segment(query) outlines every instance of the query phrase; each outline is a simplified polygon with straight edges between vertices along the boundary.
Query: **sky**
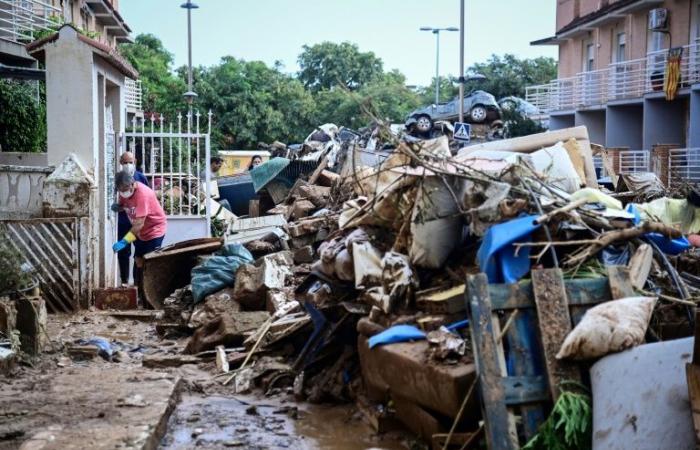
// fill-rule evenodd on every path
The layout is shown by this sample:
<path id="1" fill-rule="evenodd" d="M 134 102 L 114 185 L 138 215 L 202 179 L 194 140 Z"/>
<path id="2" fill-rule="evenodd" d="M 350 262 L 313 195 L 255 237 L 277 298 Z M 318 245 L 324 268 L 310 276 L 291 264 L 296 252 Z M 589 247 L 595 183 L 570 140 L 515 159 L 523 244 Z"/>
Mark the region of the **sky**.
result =
<path id="1" fill-rule="evenodd" d="M 247 60 L 260 60 L 270 65 L 281 60 L 285 72 L 294 73 L 298 71 L 297 58 L 303 46 L 327 41 L 338 42 L 348 41 L 357 44 L 362 51 L 372 51 L 383 60 L 386 70 L 397 69 L 406 75 L 408 85 L 427 85 L 435 74 L 436 48 L 435 35 L 418 29 L 422 26 L 439 27 L 459 27 L 459 0 L 192 0 L 200 7 L 192 11 L 193 49 L 193 64 L 209 66 L 218 63 L 221 57 L 229 55 Z M 474 62 L 484 61 L 492 54 L 512 53 L 520 57 L 557 56 L 556 46 L 530 46 L 528 42 L 554 35 L 556 0 L 466 0 L 465 68 Z M 132 36 L 142 33 L 151 33 L 159 37 L 170 52 L 174 54 L 176 67 L 187 63 L 187 29 L 186 10 L 179 7 L 185 0 L 119 0 L 120 12 L 133 31 Z M 459 32 L 441 32 L 440 37 L 440 75 L 456 75 L 459 71 Z"/>

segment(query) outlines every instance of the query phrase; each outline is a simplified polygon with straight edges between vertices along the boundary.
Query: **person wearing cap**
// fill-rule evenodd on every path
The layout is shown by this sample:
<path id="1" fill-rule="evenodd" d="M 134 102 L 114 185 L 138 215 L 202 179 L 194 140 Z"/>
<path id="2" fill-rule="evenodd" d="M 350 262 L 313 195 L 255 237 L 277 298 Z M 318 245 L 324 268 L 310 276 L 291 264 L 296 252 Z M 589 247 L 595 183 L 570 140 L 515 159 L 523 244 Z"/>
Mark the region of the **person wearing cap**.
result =
<path id="1" fill-rule="evenodd" d="M 135 180 L 128 171 L 124 170 L 117 173 L 115 183 L 119 198 L 118 204 L 119 210 L 125 212 L 131 224 L 130 230 L 118 241 L 113 246 L 113 251 L 118 252 L 132 244 L 134 245 L 134 257 L 135 261 L 134 276 L 135 283 L 140 287 L 142 278 L 143 256 L 161 247 L 167 228 L 167 219 L 164 211 L 154 191 L 144 184 Z"/>
<path id="2" fill-rule="evenodd" d="M 134 180 L 139 182 L 146 186 L 150 187 L 146 176 L 136 168 L 136 161 L 132 152 L 127 151 L 121 154 L 119 161 L 122 170 L 127 172 L 133 176 Z M 132 246 L 131 244 L 118 252 L 118 259 L 120 278 L 122 284 L 127 284 L 129 281 L 129 269 L 132 252 Z M 131 223 L 127 215 L 124 211 L 119 211 L 118 214 L 118 239 L 120 240 L 131 230 Z M 117 203 L 112 205 L 112 210 L 118 211 L 118 205 Z"/>

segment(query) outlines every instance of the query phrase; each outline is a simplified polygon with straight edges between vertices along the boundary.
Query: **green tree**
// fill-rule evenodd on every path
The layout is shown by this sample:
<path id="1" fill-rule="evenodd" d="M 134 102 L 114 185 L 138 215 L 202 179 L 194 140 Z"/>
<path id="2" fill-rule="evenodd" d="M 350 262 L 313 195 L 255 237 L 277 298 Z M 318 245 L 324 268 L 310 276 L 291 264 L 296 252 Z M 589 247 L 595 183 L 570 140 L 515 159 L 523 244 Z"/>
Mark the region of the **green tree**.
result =
<path id="1" fill-rule="evenodd" d="M 511 95 L 524 97 L 526 86 L 546 83 L 557 77 L 557 63 L 553 58 L 545 57 L 540 57 L 532 59 L 520 59 L 510 53 L 502 56 L 492 55 L 485 63 L 476 63 L 469 67 L 468 72 L 481 74 L 485 76 L 487 80 L 466 82 L 466 92 L 475 89 L 481 89 L 491 93 L 498 99 Z"/>
<path id="2" fill-rule="evenodd" d="M 440 102 L 446 102 L 455 98 L 458 94 L 458 85 L 453 82 L 453 77 L 449 76 L 440 76 Z M 429 105 L 435 103 L 435 77 L 433 77 L 431 81 L 430 85 L 424 86 L 419 89 L 421 105 Z"/>
<path id="3" fill-rule="evenodd" d="M 420 96 L 405 86 L 405 78 L 399 71 L 392 71 L 381 76 L 354 92 L 347 89 L 325 89 L 316 94 L 318 109 L 318 123 L 330 122 L 354 128 L 359 128 L 365 126 L 375 118 L 391 122 L 403 122 L 409 112 L 421 105 Z"/>
<path id="4" fill-rule="evenodd" d="M 41 152 L 46 151 L 46 116 L 45 101 L 42 84 L 39 92 L 34 84 L 18 81 L 0 80 L 0 148 L 4 151 L 27 152 Z"/>
<path id="5" fill-rule="evenodd" d="M 340 43 L 325 42 L 311 46 L 303 45 L 303 51 L 298 58 L 298 62 L 301 69 L 297 77 L 305 87 L 315 92 L 325 89 L 331 89 L 338 86 L 352 90 L 356 90 L 383 74 L 383 61 L 372 52 L 361 52 L 356 44 L 346 42 Z"/>
<path id="6" fill-rule="evenodd" d="M 214 114 L 213 137 L 221 148 L 254 148 L 258 142 L 278 140 L 289 142 L 300 142 L 313 127 L 314 99 L 298 80 L 258 61 L 247 62 L 229 56 L 223 58 L 220 64 L 205 70 L 197 86 L 199 95 L 198 106 L 211 109 Z"/>
<path id="7" fill-rule="evenodd" d="M 165 49 L 160 39 L 151 34 L 140 34 L 136 38 L 134 43 L 121 45 L 120 50 L 123 55 L 139 72 L 143 90 L 143 106 L 145 111 L 163 114 L 167 117 L 173 117 L 186 107 L 182 95 L 186 90 L 186 84 L 183 78 L 175 75 L 172 66 L 174 56 Z"/>

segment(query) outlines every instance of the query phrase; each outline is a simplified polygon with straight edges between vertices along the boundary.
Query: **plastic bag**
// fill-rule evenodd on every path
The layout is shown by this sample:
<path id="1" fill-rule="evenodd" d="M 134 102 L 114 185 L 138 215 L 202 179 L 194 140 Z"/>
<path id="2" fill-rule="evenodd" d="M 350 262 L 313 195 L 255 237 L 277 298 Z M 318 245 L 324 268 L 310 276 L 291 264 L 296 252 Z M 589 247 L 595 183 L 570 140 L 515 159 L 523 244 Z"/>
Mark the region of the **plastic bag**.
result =
<path id="1" fill-rule="evenodd" d="M 195 303 L 199 303 L 208 295 L 218 291 L 224 288 L 233 286 L 235 281 L 235 274 L 237 270 L 241 265 L 253 262 L 253 257 L 249 251 L 240 244 L 226 244 L 213 256 L 209 257 L 201 264 L 195 267 L 191 273 L 191 282 L 193 298 Z"/>
<path id="2" fill-rule="evenodd" d="M 653 297 L 630 297 L 624 299 L 609 301 L 596 306 L 587 311 L 582 320 L 566 338 L 556 358 L 560 359 L 569 358 L 579 360 L 598 358 L 608 354 L 625 350 L 643 343 L 647 327 L 657 299 Z"/>

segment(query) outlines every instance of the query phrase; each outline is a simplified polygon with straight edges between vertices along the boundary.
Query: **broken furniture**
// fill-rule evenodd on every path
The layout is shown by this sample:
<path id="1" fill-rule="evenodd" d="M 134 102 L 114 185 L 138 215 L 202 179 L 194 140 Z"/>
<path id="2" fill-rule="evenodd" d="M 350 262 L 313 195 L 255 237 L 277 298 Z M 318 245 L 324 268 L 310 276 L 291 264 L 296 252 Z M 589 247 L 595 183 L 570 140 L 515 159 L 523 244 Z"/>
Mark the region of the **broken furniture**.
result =
<path id="1" fill-rule="evenodd" d="M 559 397 L 561 381 L 581 381 L 579 369 L 575 364 L 558 360 L 555 356 L 572 326 L 580 320 L 586 309 L 596 304 L 633 293 L 627 269 L 613 266 L 608 269 L 609 277 L 564 280 L 560 269 L 546 269 L 532 270 L 532 280 L 513 284 L 489 284 L 485 274 L 468 275 L 465 301 L 470 314 L 472 343 L 477 368 L 487 440 L 490 449 L 507 450 L 521 448 L 521 436 L 529 440 L 547 416 L 549 406 Z M 516 423 L 516 408 L 522 418 L 522 429 L 518 430 Z"/>

